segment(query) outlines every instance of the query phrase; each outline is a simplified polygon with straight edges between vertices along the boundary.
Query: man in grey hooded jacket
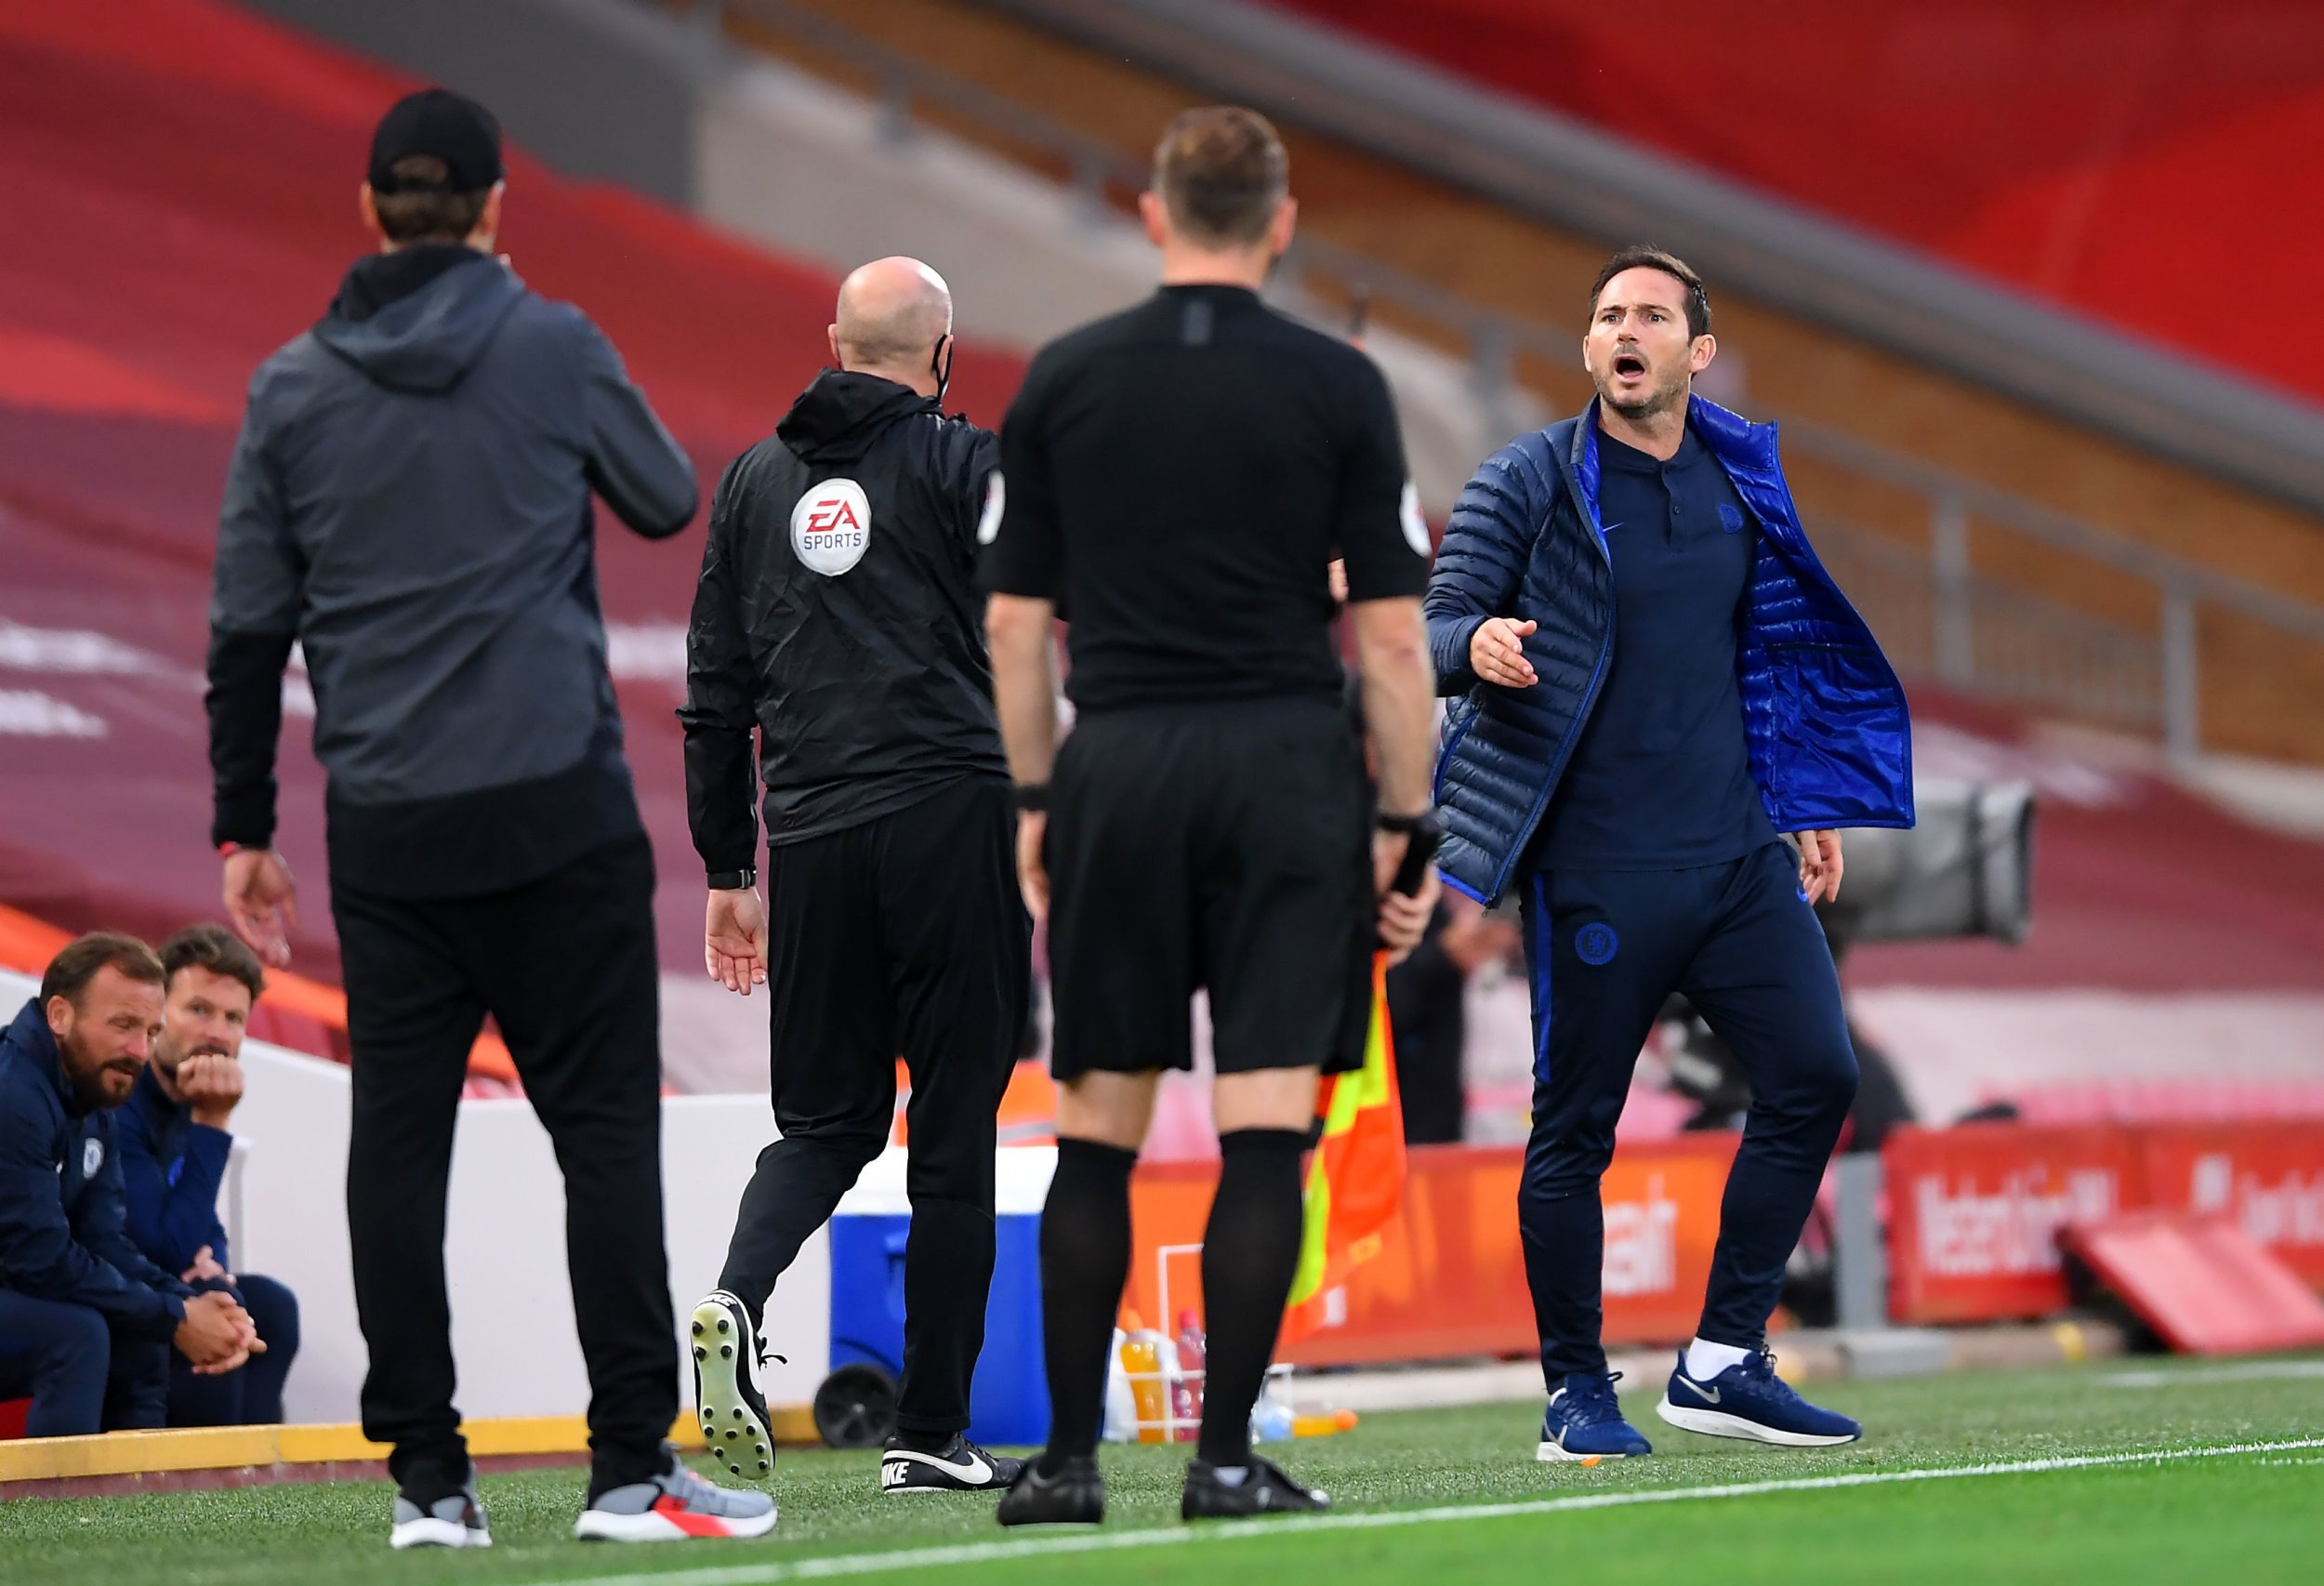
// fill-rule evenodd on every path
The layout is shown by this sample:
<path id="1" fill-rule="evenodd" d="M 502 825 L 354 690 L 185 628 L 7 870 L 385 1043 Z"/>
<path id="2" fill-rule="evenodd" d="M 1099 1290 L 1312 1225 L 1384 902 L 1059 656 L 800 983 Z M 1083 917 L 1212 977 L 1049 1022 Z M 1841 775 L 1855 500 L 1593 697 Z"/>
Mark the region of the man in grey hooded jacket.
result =
<path id="1" fill-rule="evenodd" d="M 487 1012 L 497 1022 L 567 1177 L 568 1259 L 591 1396 L 592 1475 L 579 1535 L 622 1540 L 765 1532 L 775 1514 L 763 1494 L 726 1494 L 690 1474 L 662 1442 L 677 1415 L 675 1338 L 663 1238 L 653 862 L 622 748 L 593 558 L 591 492 L 650 539 L 677 534 L 697 505 L 693 469 L 586 315 L 533 295 L 494 251 L 503 192 L 498 127 L 482 106 L 438 89 L 399 100 L 376 130 L 361 205 L 384 249 L 352 266 L 327 314 L 257 373 L 226 487 L 215 576 L 208 704 L 226 905 L 238 930 L 273 964 L 287 963 L 296 893 L 272 846 L 281 677 L 294 641 L 302 647 L 316 702 L 315 751 L 324 766 L 331 892 L 348 995 L 353 1083 L 347 1193 L 359 1317 L 371 1355 L 361 1408 L 366 1434 L 394 1446 L 395 1545 L 490 1545 L 456 1409 L 442 1249 L 451 1143 L 467 1056 Z"/>

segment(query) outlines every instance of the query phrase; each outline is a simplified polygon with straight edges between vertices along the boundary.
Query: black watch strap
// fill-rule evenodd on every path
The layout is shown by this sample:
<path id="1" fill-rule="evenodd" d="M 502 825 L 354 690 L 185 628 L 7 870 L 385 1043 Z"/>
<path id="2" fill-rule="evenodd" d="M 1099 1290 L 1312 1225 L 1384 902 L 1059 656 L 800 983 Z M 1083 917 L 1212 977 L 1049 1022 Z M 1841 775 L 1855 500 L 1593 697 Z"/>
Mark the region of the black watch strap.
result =
<path id="1" fill-rule="evenodd" d="M 740 891 L 755 889 L 757 879 L 756 868 L 745 868 L 733 871 L 711 873 L 706 878 L 708 889 L 714 891 Z"/>
<path id="2" fill-rule="evenodd" d="M 1046 813 L 1049 808 L 1050 783 L 1018 784 L 1013 786 L 1012 792 L 1016 810 L 1025 813 Z"/>
<path id="3" fill-rule="evenodd" d="M 1397 815 L 1383 812 L 1378 814 L 1376 823 L 1379 829 L 1393 834 L 1412 835 L 1429 831 L 1442 831 L 1441 816 L 1433 806 L 1414 815 Z"/>

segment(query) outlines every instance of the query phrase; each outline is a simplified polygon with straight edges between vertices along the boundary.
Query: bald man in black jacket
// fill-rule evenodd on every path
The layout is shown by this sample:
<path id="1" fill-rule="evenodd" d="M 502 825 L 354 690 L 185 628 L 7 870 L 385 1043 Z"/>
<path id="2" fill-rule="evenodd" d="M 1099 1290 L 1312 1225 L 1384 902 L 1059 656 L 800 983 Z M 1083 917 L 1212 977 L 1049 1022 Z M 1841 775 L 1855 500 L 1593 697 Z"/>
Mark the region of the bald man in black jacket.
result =
<path id="1" fill-rule="evenodd" d="M 906 1330 L 897 1433 L 881 1462 L 883 1491 L 1002 1488 L 1020 1462 L 985 1454 L 963 1438 L 993 1264 L 996 1117 L 1025 1020 L 1030 925 L 1014 880 L 1014 817 L 972 575 L 977 536 L 997 456 L 993 434 L 940 411 L 951 360 L 950 297 L 940 277 L 919 261 L 892 258 L 864 266 L 844 283 L 830 338 L 834 356 L 775 430 L 730 467 L 718 490 L 689 638 L 686 759 L 692 831 L 709 875 L 705 958 L 710 974 L 742 996 L 765 984 L 772 995 L 771 1086 L 781 1137 L 764 1151 L 744 1196 L 724 1273 L 693 1316 L 698 1401 L 710 1444 L 740 1475 L 765 1472 L 772 1445 L 756 1374 L 759 1317 L 783 1271 L 890 1137 L 898 1053 L 909 1066 L 912 1229 L 905 1260 Z M 766 903 L 757 892 L 752 730 L 757 729 L 768 853 Z"/>

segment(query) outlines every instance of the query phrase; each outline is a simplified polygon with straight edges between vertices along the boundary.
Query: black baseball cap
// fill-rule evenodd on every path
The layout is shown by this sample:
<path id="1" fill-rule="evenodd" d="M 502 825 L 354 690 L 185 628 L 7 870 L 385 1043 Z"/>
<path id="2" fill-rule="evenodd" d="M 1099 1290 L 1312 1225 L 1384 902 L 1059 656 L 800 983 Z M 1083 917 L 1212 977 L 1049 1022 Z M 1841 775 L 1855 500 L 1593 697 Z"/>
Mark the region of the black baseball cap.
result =
<path id="1" fill-rule="evenodd" d="M 397 101 L 379 121 L 371 147 L 368 179 L 374 192 L 383 194 L 414 192 L 477 192 L 491 188 L 503 178 L 500 131 L 495 118 L 479 102 L 439 86 L 416 92 Z M 399 161 L 416 156 L 433 157 L 445 165 L 449 177 L 441 183 L 397 178 L 392 168 Z"/>

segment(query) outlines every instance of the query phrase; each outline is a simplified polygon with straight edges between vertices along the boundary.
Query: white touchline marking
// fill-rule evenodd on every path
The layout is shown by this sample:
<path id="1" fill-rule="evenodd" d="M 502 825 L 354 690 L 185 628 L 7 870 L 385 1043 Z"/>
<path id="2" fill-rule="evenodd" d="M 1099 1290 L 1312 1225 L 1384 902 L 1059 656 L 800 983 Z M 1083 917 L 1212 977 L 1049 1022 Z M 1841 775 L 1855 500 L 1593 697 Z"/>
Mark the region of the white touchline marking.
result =
<path id="1" fill-rule="evenodd" d="M 2324 1360 L 2258 1362 L 2185 1368 L 2116 1371 L 2096 1377 L 2098 1383 L 2110 1387 L 2146 1389 L 2194 1384 L 2254 1381 L 2324 1378 Z"/>
<path id="2" fill-rule="evenodd" d="M 1909 1482 L 2037 1474 L 2185 1460 L 2324 1448 L 2324 1436 L 2098 1455 L 2064 1456 L 1968 1466 L 1931 1467 L 1690 1487 L 1644 1488 L 1490 1503 L 1274 1519 L 1248 1524 L 1081 1533 L 867 1553 L 850 1553 L 727 1566 L 556 1579 L 552 1586 L 772 1586 L 781 1582 L 948 1567 L 968 1564 L 1181 1545 L 1214 1546 L 1300 1532 L 1389 1528 L 1666 1502 L 1713 1500 Z"/>

